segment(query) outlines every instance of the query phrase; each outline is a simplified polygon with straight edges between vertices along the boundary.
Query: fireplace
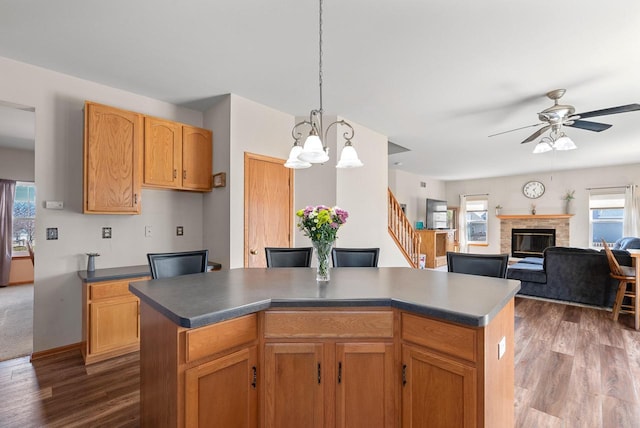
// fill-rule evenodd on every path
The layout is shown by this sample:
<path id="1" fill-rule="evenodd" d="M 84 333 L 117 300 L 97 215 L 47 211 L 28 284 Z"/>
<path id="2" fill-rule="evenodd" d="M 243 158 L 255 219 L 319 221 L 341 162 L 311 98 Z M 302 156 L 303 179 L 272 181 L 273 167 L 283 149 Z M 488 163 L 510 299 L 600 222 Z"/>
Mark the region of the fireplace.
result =
<path id="1" fill-rule="evenodd" d="M 544 249 L 551 246 L 555 246 L 556 234 L 555 229 L 546 229 L 529 228 L 525 229 L 512 229 L 511 234 L 511 240 L 512 246 L 511 253 L 513 257 L 542 257 Z"/>

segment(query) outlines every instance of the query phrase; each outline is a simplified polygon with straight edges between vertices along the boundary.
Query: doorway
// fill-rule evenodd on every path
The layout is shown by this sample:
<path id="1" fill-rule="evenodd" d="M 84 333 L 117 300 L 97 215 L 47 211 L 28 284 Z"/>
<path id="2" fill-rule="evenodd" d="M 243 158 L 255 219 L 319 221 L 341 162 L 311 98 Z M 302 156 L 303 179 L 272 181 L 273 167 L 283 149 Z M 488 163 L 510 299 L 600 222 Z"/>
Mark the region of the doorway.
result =
<path id="1" fill-rule="evenodd" d="M 1 265 L 9 274 L 8 281 L 3 282 L 0 288 L 0 341 L 3 345 L 0 351 L 0 361 L 31 354 L 33 349 L 33 315 L 35 252 L 36 244 L 34 239 L 35 229 L 36 196 L 35 191 L 35 108 L 0 101 L 0 179 L 9 180 L 15 183 L 15 194 L 12 198 L 13 209 L 11 215 L 12 228 L 10 233 L 2 233 L 2 237 L 8 241 L 11 248 L 7 263 Z"/>
<path id="2" fill-rule="evenodd" d="M 245 208 L 244 267 L 266 267 L 265 247 L 290 247 L 292 242 L 291 236 L 293 220 L 293 170 L 284 167 L 285 160 L 245 152 L 244 166 L 245 170 Z"/>

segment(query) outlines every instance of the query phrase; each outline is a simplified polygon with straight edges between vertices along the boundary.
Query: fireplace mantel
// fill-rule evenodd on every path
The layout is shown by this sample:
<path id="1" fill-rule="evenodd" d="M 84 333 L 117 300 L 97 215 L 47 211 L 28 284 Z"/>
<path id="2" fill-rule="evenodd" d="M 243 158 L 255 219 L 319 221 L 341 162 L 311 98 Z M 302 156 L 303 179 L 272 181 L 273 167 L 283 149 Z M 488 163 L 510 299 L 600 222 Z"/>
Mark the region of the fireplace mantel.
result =
<path id="1" fill-rule="evenodd" d="M 575 215 L 573 214 L 534 214 L 536 215 L 528 214 L 520 214 L 518 215 L 497 215 L 496 217 L 502 220 L 521 219 L 566 219 Z"/>

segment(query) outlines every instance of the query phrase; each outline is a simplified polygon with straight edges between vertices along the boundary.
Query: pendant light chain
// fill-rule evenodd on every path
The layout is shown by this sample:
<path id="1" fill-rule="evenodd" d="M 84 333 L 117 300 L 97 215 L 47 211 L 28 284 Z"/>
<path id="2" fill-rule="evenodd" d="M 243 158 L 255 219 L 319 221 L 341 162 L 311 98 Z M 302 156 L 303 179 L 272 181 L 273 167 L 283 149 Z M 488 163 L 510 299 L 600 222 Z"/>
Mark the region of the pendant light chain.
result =
<path id="1" fill-rule="evenodd" d="M 319 111 L 322 116 L 323 112 L 323 93 L 322 89 L 323 81 L 322 61 L 323 55 L 323 51 L 322 47 L 323 43 L 323 37 L 322 39 L 323 33 L 322 28 L 323 22 L 322 18 L 323 8 L 323 0 L 319 0 L 319 98 L 320 106 Z"/>
<path id="2" fill-rule="evenodd" d="M 345 126 L 349 128 L 343 135 L 346 141 L 336 168 L 354 168 L 363 166 L 357 155 L 351 141 L 354 135 L 354 128 L 344 120 L 338 120 L 330 123 L 325 130 L 323 123 L 323 19 L 323 0 L 319 0 L 319 67 L 318 71 L 319 89 L 319 109 L 312 109 L 308 119 L 295 124 L 291 132 L 294 142 L 289 157 L 284 166 L 288 168 L 299 169 L 308 168 L 313 164 L 326 163 L 329 159 L 329 149 L 326 145 L 328 131 L 333 126 Z M 303 146 L 299 145 L 302 135 L 300 127 L 311 127 L 309 134 Z"/>

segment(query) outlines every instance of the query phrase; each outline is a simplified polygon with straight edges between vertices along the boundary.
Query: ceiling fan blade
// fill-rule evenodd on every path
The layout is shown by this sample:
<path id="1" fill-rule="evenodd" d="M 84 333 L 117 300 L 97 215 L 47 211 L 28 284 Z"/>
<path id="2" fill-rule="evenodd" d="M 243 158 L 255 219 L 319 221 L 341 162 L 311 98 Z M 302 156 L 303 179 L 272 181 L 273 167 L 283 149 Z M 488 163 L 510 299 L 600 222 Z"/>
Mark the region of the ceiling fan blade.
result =
<path id="1" fill-rule="evenodd" d="M 565 126 L 577 128 L 591 131 L 600 132 L 610 128 L 613 125 L 601 123 L 581 120 L 573 120 L 563 125 Z"/>
<path id="2" fill-rule="evenodd" d="M 508 133 L 515 131 L 532 127 L 536 127 L 545 124 L 541 122 L 542 123 L 539 123 L 522 127 L 513 129 L 506 131 L 501 132 L 490 135 L 487 137 L 491 137 Z"/>
<path id="3" fill-rule="evenodd" d="M 530 142 L 534 140 L 540 136 L 549 129 L 551 128 L 551 124 L 546 126 L 538 130 L 531 135 L 525 140 L 520 143 L 523 144 Z"/>
<path id="4" fill-rule="evenodd" d="M 640 110 L 640 104 L 631 104 L 615 107 L 598 110 L 582 113 L 576 114 L 582 118 L 586 118 L 607 115 L 616 114 L 634 111 Z"/>

